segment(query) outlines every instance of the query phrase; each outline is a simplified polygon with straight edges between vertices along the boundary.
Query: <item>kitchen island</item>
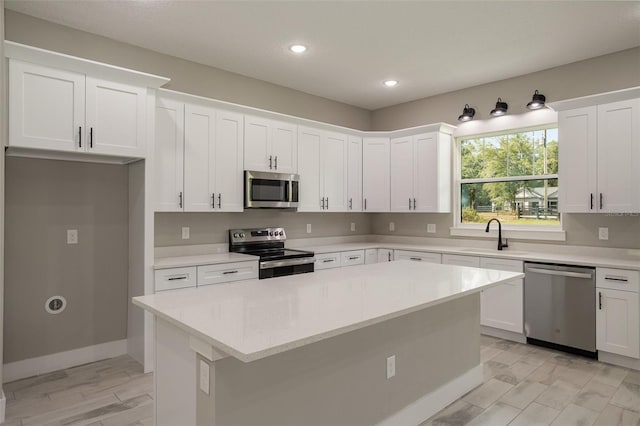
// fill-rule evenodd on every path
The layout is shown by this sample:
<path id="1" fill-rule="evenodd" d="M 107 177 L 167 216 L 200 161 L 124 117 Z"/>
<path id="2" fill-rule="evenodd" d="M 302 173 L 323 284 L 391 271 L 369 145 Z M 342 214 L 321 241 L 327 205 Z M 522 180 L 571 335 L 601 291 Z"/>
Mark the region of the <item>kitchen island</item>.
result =
<path id="1" fill-rule="evenodd" d="M 262 280 L 252 280 L 162 293 L 134 298 L 132 302 L 155 315 L 155 424 L 160 425 L 339 425 L 376 424 L 403 425 L 418 424 L 482 382 L 479 348 L 479 291 L 523 275 L 519 273 L 454 266 L 398 261 Z"/>

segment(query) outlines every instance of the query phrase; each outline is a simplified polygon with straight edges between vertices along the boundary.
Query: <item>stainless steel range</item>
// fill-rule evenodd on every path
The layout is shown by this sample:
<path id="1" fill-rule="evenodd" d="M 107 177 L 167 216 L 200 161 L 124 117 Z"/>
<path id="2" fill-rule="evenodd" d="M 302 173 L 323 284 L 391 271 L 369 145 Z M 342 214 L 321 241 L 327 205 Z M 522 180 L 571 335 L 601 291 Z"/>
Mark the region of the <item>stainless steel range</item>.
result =
<path id="1" fill-rule="evenodd" d="M 237 229 L 229 230 L 229 251 L 259 256 L 259 279 L 313 272 L 315 259 L 313 252 L 300 250 L 285 249 L 286 234 L 283 228 L 257 228 L 255 229 Z"/>

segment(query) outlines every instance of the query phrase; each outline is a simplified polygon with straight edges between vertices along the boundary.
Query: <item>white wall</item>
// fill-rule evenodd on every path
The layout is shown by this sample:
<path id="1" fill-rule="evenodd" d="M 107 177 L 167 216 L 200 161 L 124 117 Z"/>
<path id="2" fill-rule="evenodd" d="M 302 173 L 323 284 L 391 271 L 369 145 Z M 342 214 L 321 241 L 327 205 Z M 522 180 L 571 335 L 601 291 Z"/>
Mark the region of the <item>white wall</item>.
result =
<path id="1" fill-rule="evenodd" d="M 0 149 L 0 332 L 4 328 L 4 235 L 4 149 Z M 5 96 L 6 96 L 5 70 L 4 60 L 0 68 L 0 147 L 4 147 L 6 135 L 5 126 L 5 116 L 6 112 L 5 107 L 7 104 Z M 0 333 L 0 423 L 4 421 L 4 394 L 1 388 L 3 381 L 3 332 Z M 0 58 L 4 58 L 4 0 L 0 0 Z"/>

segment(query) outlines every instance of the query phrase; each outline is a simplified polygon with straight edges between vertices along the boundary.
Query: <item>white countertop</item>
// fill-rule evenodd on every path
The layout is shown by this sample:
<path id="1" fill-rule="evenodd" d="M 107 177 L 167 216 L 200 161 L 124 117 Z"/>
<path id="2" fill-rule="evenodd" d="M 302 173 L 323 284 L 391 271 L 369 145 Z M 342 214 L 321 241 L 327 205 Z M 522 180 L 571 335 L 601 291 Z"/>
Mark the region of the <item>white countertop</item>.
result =
<path id="1" fill-rule="evenodd" d="M 169 292 L 133 298 L 133 303 L 210 344 L 222 351 L 245 362 L 249 362 L 374 324 L 470 294 L 511 279 L 523 277 L 525 274 L 448 265 L 425 264 L 407 261 L 390 262 L 319 271 L 313 273 L 260 280 L 256 279 Z"/>
<path id="2" fill-rule="evenodd" d="M 161 258 L 156 258 L 154 264 L 154 269 L 161 269 L 185 267 L 202 265 L 206 265 L 230 263 L 246 261 L 255 261 L 259 260 L 259 257 L 245 254 L 230 252 L 226 252 L 224 253 L 208 254 L 200 255 L 180 256 Z"/>

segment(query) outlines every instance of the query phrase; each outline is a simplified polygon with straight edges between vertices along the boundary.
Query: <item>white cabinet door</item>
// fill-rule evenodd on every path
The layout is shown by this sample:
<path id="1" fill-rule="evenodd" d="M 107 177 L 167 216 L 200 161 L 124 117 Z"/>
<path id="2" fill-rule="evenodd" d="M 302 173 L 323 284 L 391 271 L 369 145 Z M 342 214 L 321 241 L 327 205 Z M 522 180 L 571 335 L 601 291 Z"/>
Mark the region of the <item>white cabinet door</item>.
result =
<path id="1" fill-rule="evenodd" d="M 214 207 L 214 173 L 213 169 L 215 162 L 215 110 L 197 105 L 185 104 L 184 180 L 184 210 L 193 212 L 200 211 L 212 211 Z"/>
<path id="2" fill-rule="evenodd" d="M 215 138 L 215 167 L 214 171 L 215 189 L 215 210 L 226 212 L 243 212 L 243 157 L 244 149 L 243 126 L 243 114 L 225 111 L 216 111 Z"/>
<path id="3" fill-rule="evenodd" d="M 366 249 L 365 252 L 365 264 L 369 264 L 378 263 L 378 249 Z"/>
<path id="4" fill-rule="evenodd" d="M 9 146 L 14 146 L 62 151 L 71 151 L 84 150 L 86 146 L 85 111 L 85 79 L 84 75 L 22 62 L 11 59 L 9 63 Z"/>
<path id="5" fill-rule="evenodd" d="M 273 158 L 273 171 L 284 173 L 297 173 L 297 151 L 298 147 L 297 130 L 297 126 L 285 122 L 271 121 L 272 130 L 272 134 L 270 150 L 270 154 Z"/>
<path id="6" fill-rule="evenodd" d="M 322 152 L 321 157 L 321 170 L 323 194 L 325 198 L 325 210 L 335 212 L 343 212 L 348 210 L 348 201 L 347 194 L 348 182 L 347 178 L 348 168 L 348 144 L 346 135 L 333 133 L 327 133 L 321 147 Z"/>
<path id="7" fill-rule="evenodd" d="M 349 136 L 348 161 L 348 205 L 349 211 L 362 211 L 362 137 Z"/>
<path id="8" fill-rule="evenodd" d="M 442 254 L 442 263 L 447 264 L 461 266 L 476 267 L 480 267 L 480 258 L 475 256 L 456 255 L 448 254 Z"/>
<path id="9" fill-rule="evenodd" d="M 184 103 L 158 98 L 156 102 L 155 133 L 155 163 L 154 167 L 155 211 L 182 211 L 183 186 L 184 136 Z"/>
<path id="10" fill-rule="evenodd" d="M 119 156 L 146 157 L 146 88 L 86 77 L 86 120 L 88 151 L 99 154 Z"/>
<path id="11" fill-rule="evenodd" d="M 639 341 L 640 335 L 639 294 L 634 292 L 597 288 L 596 307 L 596 349 L 634 358 L 640 358 L 640 345 Z"/>
<path id="12" fill-rule="evenodd" d="M 318 270 L 342 267 L 341 266 L 341 252 L 336 252 L 334 253 L 324 253 L 315 255 L 315 262 L 314 269 Z"/>
<path id="13" fill-rule="evenodd" d="M 598 122 L 597 127 L 598 149 L 598 207 L 600 212 L 615 213 L 621 213 L 640 212 L 640 191 L 637 186 L 640 180 L 640 98 L 598 106 Z"/>
<path id="14" fill-rule="evenodd" d="M 390 249 L 377 249 L 378 261 L 379 262 L 389 262 L 393 260 L 394 260 L 394 250 Z"/>
<path id="15" fill-rule="evenodd" d="M 364 138 L 363 143 L 363 211 L 374 212 L 384 212 L 389 211 L 390 203 L 390 163 L 389 159 L 390 153 L 390 143 L 388 138 L 374 137 L 376 138 Z"/>
<path id="16" fill-rule="evenodd" d="M 558 116 L 559 162 L 558 169 L 559 185 L 559 210 L 563 212 L 586 212 L 597 211 L 597 157 L 598 153 L 597 146 L 597 110 L 596 106 L 559 112 Z"/>
<path id="17" fill-rule="evenodd" d="M 523 279 L 515 279 L 503 284 L 483 290 L 481 294 L 481 325 L 497 328 L 522 334 L 523 332 L 523 317 L 524 313 L 523 302 Z M 504 271 L 519 272 L 523 272 L 523 262 L 514 260 L 490 258 L 480 258 L 480 267 L 486 269 L 492 269 Z"/>
<path id="18" fill-rule="evenodd" d="M 315 129 L 304 127 L 299 127 L 298 132 L 298 172 L 300 180 L 299 183 L 299 200 L 298 211 L 307 212 L 314 212 L 321 211 L 323 206 L 320 199 L 325 196 L 321 194 L 321 174 L 320 167 L 321 145 L 323 137 L 322 131 Z"/>
<path id="19" fill-rule="evenodd" d="M 244 120 L 245 127 L 244 136 L 244 166 L 246 170 L 261 171 L 273 171 L 273 156 L 270 154 L 272 135 L 270 121 L 259 117 L 245 115 Z M 271 163 L 269 160 L 271 155 Z"/>
<path id="20" fill-rule="evenodd" d="M 417 135 L 413 137 L 415 145 L 414 178 L 414 203 L 413 210 L 420 212 L 429 212 L 446 213 L 451 211 L 451 160 L 452 144 L 450 135 L 435 132 L 426 134 Z"/>
<path id="21" fill-rule="evenodd" d="M 401 138 L 391 139 L 390 144 L 390 210 L 406 212 L 412 210 L 414 196 L 415 146 L 413 139 L 411 136 Z"/>
<path id="22" fill-rule="evenodd" d="M 442 256 L 440 253 L 420 252 L 415 251 L 395 250 L 394 253 L 394 260 L 406 260 L 438 264 L 442 263 Z"/>
<path id="23" fill-rule="evenodd" d="M 364 250 L 353 250 L 355 251 L 341 252 L 341 266 L 344 267 L 349 266 L 360 265 L 365 263 L 365 254 Z"/>

